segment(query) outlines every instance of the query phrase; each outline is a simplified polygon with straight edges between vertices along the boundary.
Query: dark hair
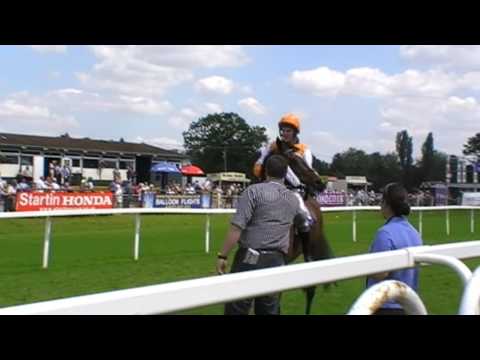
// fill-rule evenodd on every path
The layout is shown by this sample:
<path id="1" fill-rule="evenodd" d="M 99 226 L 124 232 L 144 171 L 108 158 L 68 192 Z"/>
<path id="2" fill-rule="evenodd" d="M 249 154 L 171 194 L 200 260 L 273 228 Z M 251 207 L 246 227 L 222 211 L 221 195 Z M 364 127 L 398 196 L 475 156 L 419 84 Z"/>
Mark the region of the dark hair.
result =
<path id="1" fill-rule="evenodd" d="M 389 183 L 385 188 L 383 194 L 383 199 L 387 205 L 391 208 L 395 216 L 408 216 L 410 213 L 410 207 L 407 202 L 408 194 L 405 188 L 401 184 L 397 183 Z"/>
<path id="2" fill-rule="evenodd" d="M 267 160 L 265 166 L 265 171 L 267 175 L 273 178 L 283 179 L 286 175 L 288 166 L 288 163 L 285 158 L 279 155 L 271 155 Z"/>

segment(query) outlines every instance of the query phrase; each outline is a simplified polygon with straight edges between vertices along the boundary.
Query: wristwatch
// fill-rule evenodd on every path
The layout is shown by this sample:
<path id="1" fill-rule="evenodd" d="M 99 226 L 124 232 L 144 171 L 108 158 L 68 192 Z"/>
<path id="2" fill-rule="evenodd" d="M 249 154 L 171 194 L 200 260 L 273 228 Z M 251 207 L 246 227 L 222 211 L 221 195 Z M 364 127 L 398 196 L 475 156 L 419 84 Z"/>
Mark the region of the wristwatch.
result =
<path id="1" fill-rule="evenodd" d="M 218 259 L 227 260 L 228 258 L 227 256 L 221 255 L 223 254 L 219 252 L 218 254 L 217 252 L 217 257 Z"/>

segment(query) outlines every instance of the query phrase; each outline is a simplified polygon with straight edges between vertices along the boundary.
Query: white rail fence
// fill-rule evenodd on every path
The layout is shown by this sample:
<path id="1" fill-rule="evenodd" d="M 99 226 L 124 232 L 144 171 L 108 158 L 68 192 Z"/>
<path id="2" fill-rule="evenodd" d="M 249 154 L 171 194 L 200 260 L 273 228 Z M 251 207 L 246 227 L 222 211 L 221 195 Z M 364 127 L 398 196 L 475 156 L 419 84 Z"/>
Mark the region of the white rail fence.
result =
<path id="1" fill-rule="evenodd" d="M 0 309 L 0 315 L 43 314 L 163 314 L 268 294 L 385 272 L 414 267 L 427 262 L 446 265 L 456 271 L 462 282 L 466 285 L 459 314 L 478 314 L 480 297 L 480 267 L 472 277 L 471 271 L 458 259 L 468 259 L 480 257 L 480 241 L 470 241 L 451 244 L 415 247 L 394 251 L 345 257 L 315 262 L 290 265 L 281 267 L 231 274 L 129 289 L 10 307 Z M 361 295 L 351 308 L 348 314 L 371 314 L 389 299 L 395 299 L 404 305 L 406 312 L 412 314 L 427 314 L 425 307 L 415 292 L 402 283 L 387 281 L 374 286 Z"/>
<path id="2" fill-rule="evenodd" d="M 227 214 L 233 214 L 237 211 L 234 209 L 196 209 L 174 208 L 131 208 L 127 209 L 109 209 L 87 210 L 62 210 L 30 212 L 22 212 L 0 213 L 0 219 L 31 218 L 45 218 L 45 226 L 42 268 L 48 268 L 50 253 L 50 245 L 52 230 L 52 217 L 79 216 L 127 214 L 135 215 L 135 221 L 133 253 L 134 260 L 139 260 L 139 255 L 141 224 L 141 214 L 183 214 L 206 215 L 205 232 L 205 252 L 209 254 L 210 248 L 210 215 Z M 450 236 L 450 210 L 470 210 L 470 232 L 474 234 L 475 228 L 475 210 L 480 207 L 468 206 L 444 206 L 440 207 L 412 207 L 412 211 L 419 211 L 419 222 L 418 226 L 420 234 L 422 234 L 423 228 L 423 211 L 445 211 L 445 224 L 446 234 Z M 352 238 L 353 242 L 357 242 L 357 211 L 379 211 L 381 207 L 375 206 L 365 206 L 363 207 L 327 207 L 322 209 L 323 212 L 352 212 Z"/>

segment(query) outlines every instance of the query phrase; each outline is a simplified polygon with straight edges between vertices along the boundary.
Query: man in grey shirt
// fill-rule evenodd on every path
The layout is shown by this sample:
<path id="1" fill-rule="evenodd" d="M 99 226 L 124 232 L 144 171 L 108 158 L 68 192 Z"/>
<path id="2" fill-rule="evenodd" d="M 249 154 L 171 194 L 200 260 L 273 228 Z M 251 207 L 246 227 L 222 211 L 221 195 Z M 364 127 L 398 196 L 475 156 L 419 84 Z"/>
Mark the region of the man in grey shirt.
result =
<path id="1" fill-rule="evenodd" d="M 294 193 L 285 187 L 284 182 L 288 166 L 287 160 L 278 155 L 271 155 L 265 164 L 266 182 L 249 186 L 243 193 L 238 201 L 237 212 L 233 217 L 222 250 L 218 255 L 217 272 L 223 275 L 226 271 L 228 254 L 237 242 L 239 247 L 235 255 L 231 271 L 232 273 L 266 268 L 285 265 L 285 260 L 289 247 L 289 232 L 294 220 L 295 216 L 303 211 L 297 198 Z M 225 305 L 225 315 L 235 315 L 248 314 L 255 299 L 255 314 L 269 315 L 280 314 L 279 294 L 272 294 L 266 296 L 236 301 Z"/>

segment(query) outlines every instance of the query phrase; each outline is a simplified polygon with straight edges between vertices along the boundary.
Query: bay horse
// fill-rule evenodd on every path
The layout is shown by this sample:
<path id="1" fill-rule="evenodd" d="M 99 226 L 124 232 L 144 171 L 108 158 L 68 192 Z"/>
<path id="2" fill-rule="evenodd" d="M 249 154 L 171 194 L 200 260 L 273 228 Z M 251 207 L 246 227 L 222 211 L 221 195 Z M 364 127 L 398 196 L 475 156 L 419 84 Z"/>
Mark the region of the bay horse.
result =
<path id="1" fill-rule="evenodd" d="M 318 203 L 314 196 L 325 189 L 325 185 L 316 171 L 310 168 L 304 159 L 294 153 L 295 150 L 293 146 L 277 138 L 276 143 L 276 151 L 272 152 L 269 156 L 275 154 L 283 156 L 288 162 L 289 166 L 299 179 L 306 187 L 304 199 L 305 204 L 314 220 L 314 222 L 309 233 L 308 240 L 305 244 L 296 233 L 293 225 L 290 231 L 290 244 L 287 259 L 287 265 L 296 260 L 300 254 L 303 254 L 304 260 L 306 262 L 329 259 L 334 257 L 333 252 L 327 240 L 324 229 L 324 225 L 322 212 Z M 305 314 L 310 314 L 312 302 L 317 288 L 313 286 L 304 289 L 306 296 L 306 303 Z M 265 179 L 264 172 L 261 178 Z M 325 287 L 330 286 L 327 283 Z"/>

